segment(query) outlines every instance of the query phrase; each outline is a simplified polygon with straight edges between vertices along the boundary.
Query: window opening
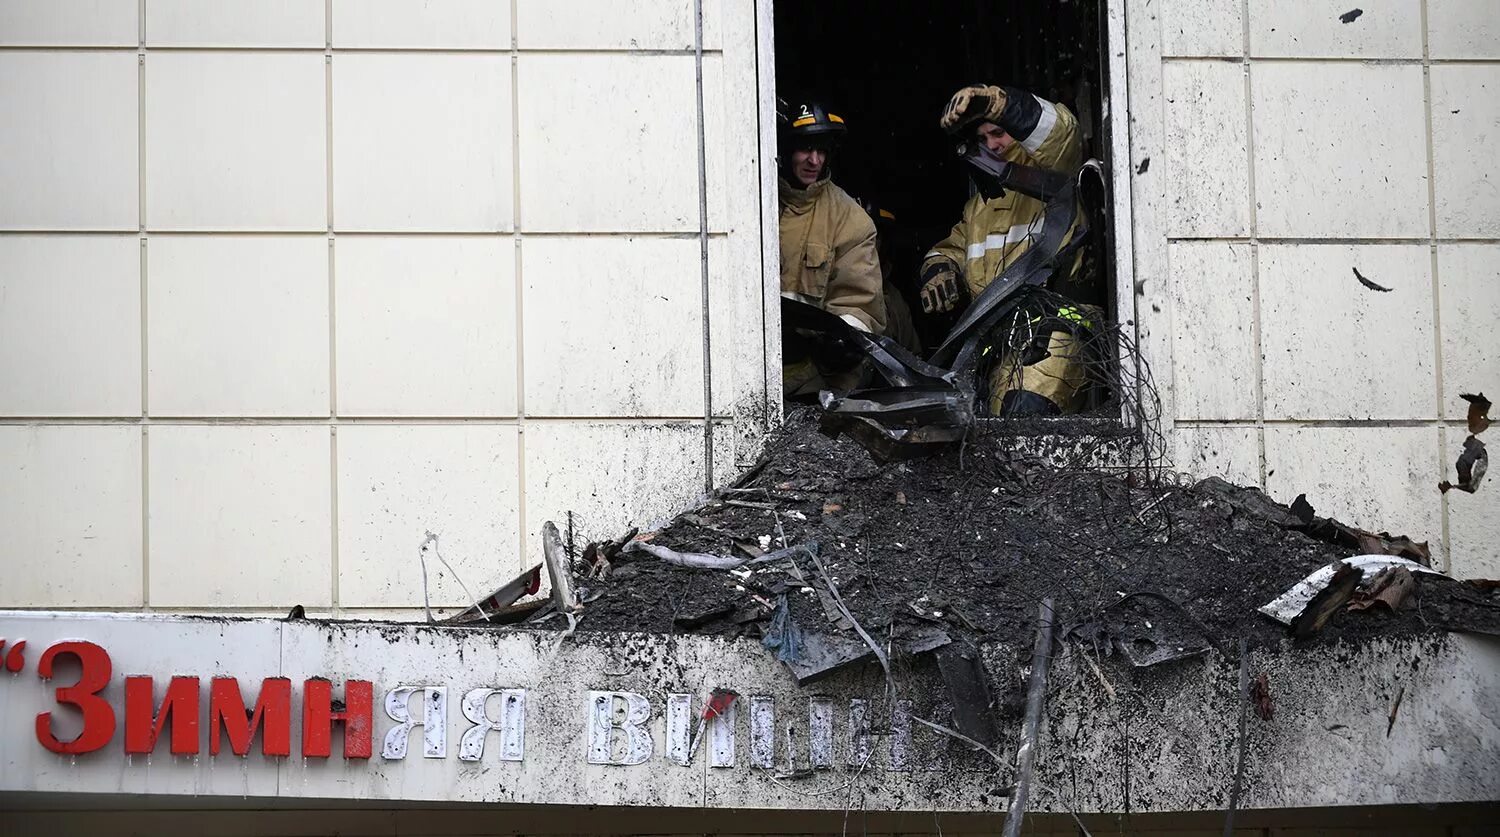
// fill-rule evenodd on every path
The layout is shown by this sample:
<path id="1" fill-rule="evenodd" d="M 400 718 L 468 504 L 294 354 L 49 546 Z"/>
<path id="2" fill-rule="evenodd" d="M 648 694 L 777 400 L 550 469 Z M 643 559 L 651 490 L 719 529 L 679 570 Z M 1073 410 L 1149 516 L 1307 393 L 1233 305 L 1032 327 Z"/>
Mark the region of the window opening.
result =
<path id="1" fill-rule="evenodd" d="M 987 111 L 1033 132 L 1020 143 L 1028 154 L 1000 152 L 998 157 L 1066 177 L 1080 197 L 1075 209 L 1090 231 L 1080 242 L 1051 240 L 1058 269 L 987 331 L 974 368 L 976 410 L 982 415 L 1091 414 L 1119 419 L 1120 371 L 1111 223 L 1107 210 L 1106 165 L 1082 166 L 1084 160 L 1108 161 L 1110 146 L 1103 104 L 1109 92 L 1104 0 L 1021 0 L 1005 3 L 881 4 L 876 14 L 867 2 L 775 3 L 774 8 L 783 296 L 822 306 L 851 325 L 886 335 L 946 369 L 954 354 L 937 351 L 985 286 L 1058 232 L 1047 230 L 1045 191 L 1025 198 L 1026 179 L 1007 181 L 993 198 L 976 166 L 960 158 L 958 146 L 966 142 L 972 157 L 994 125 L 975 124 L 953 135 L 938 126 L 953 94 L 970 84 L 999 86 L 1019 107 Z M 811 150 L 824 164 L 824 177 L 862 206 L 875 227 L 885 321 L 861 307 L 861 296 L 840 285 L 841 272 L 863 269 L 844 260 L 856 243 L 847 230 L 830 232 L 834 203 L 821 197 L 810 208 L 792 205 L 816 188 L 791 152 Z M 790 397 L 815 398 L 817 391 L 857 385 L 799 365 L 810 349 L 793 329 L 783 329 L 784 367 Z M 952 311 L 930 301 L 934 251 L 948 254 L 960 273 Z M 1037 138 L 1066 119 L 1076 150 L 1060 155 Z M 828 125 L 830 137 L 811 142 L 788 127 Z M 964 209 L 980 190 L 978 213 Z"/>

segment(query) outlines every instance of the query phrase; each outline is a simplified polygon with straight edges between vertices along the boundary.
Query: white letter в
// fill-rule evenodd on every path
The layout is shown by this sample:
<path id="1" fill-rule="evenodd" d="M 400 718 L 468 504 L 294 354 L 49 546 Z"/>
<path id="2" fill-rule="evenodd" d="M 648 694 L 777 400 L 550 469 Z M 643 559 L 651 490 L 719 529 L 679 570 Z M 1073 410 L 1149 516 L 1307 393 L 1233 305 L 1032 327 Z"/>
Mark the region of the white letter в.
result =
<path id="1" fill-rule="evenodd" d="M 409 734 L 415 726 L 422 726 L 424 731 L 424 758 L 444 758 L 446 754 L 446 686 L 397 686 L 386 693 L 385 700 L 385 712 L 397 725 L 389 730 L 385 736 L 382 754 L 385 759 L 394 760 L 404 759 L 407 752 Z M 412 696 L 419 691 L 423 696 L 423 721 L 412 720 L 410 704 Z"/>
<path id="2" fill-rule="evenodd" d="M 640 765 L 651 757 L 653 749 L 650 733 L 644 726 L 650 715 L 650 705 L 646 698 L 636 693 L 605 691 L 589 691 L 588 696 L 588 747 L 587 760 L 589 764 Z M 619 758 L 614 758 L 612 743 L 614 730 L 622 731 L 626 737 L 624 754 Z M 623 717 L 616 718 L 616 701 L 624 702 Z"/>

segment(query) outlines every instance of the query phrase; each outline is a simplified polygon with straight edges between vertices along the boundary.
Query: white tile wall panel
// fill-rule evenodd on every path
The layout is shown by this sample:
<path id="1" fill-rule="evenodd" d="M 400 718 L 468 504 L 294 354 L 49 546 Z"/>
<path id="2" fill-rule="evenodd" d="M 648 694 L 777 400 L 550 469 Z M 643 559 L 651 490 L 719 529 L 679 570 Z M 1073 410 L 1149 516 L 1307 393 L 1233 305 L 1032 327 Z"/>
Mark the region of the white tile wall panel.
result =
<path id="1" fill-rule="evenodd" d="M 148 409 L 153 416 L 328 416 L 330 407 L 328 241 L 318 236 L 152 236 L 147 247 Z"/>
<path id="2" fill-rule="evenodd" d="M 7 535 L 0 562 L 5 568 L 5 583 L 0 590 L 0 607 L 136 607 L 143 605 L 142 562 L 141 430 L 137 427 L 114 426 L 0 426 L 0 496 L 0 523 Z"/>
<path id="3" fill-rule="evenodd" d="M 677 50 L 694 49 L 694 0 L 644 0 L 640 2 L 621 3 L 610 0 L 516 0 L 518 45 L 523 49 Z M 721 47 L 721 0 L 703 0 L 703 41 L 705 50 Z"/>
<path id="4" fill-rule="evenodd" d="M 1431 260 L 1427 245 L 1314 245 L 1262 245 L 1259 256 L 1265 412 L 1270 419 L 1407 419 L 1436 417 L 1436 401 Z M 1361 285 L 1354 273 L 1356 269 L 1370 281 L 1392 290 L 1382 293 Z"/>
<path id="5" fill-rule="evenodd" d="M 1423 51 L 1420 0 L 1362 0 L 1357 5 L 1343 0 L 1249 0 L 1251 57 L 1376 58 L 1421 58 Z M 1357 6 L 1362 13 L 1347 22 L 1342 18 Z"/>
<path id="6" fill-rule="evenodd" d="M 1216 476 L 1239 485 L 1255 486 L 1260 484 L 1260 451 L 1259 430 L 1253 426 L 1194 425 L 1178 423 L 1173 434 L 1173 470 L 1200 479 Z"/>
<path id="7" fill-rule="evenodd" d="M 1441 551 L 1441 510 L 1436 484 L 1440 477 L 1436 462 L 1439 429 L 1432 427 L 1310 427 L 1267 425 L 1265 435 L 1268 494 L 1286 504 L 1304 492 L 1319 516 L 1334 516 L 1343 522 L 1377 532 L 1384 531 L 1431 543 L 1435 554 Z"/>
<path id="8" fill-rule="evenodd" d="M 1426 0 L 1429 52 L 1433 59 L 1500 59 L 1500 16 L 1493 0 Z"/>
<path id="9" fill-rule="evenodd" d="M 415 49 L 420 48 L 467 49 L 509 49 L 511 45 L 510 4 L 493 0 L 444 0 L 438 3 L 427 0 L 332 0 L 332 41 L 335 48 Z"/>
<path id="10" fill-rule="evenodd" d="M 421 416 L 454 417 L 514 416 L 517 411 L 515 245 L 509 237 L 423 237 L 343 236 L 335 244 L 335 273 L 338 409 L 345 416 Z"/>
<path id="11" fill-rule="evenodd" d="M 1425 161 L 1427 150 L 1422 68 L 1414 65 L 1383 65 L 1370 63 L 1278 62 L 1252 66 L 1254 167 L 1259 234 L 1264 237 L 1424 237 L 1430 233 Z"/>
<path id="12" fill-rule="evenodd" d="M 525 499 L 528 557 L 533 562 L 541 557 L 541 528 L 548 519 L 565 529 L 568 511 L 573 512 L 575 542 L 579 543 L 617 537 L 632 525 L 647 530 L 687 508 L 705 491 L 704 430 L 701 422 L 592 422 L 544 421 L 527 423 L 524 456 L 527 487 Z"/>
<path id="13" fill-rule="evenodd" d="M 520 180 L 523 228 L 530 231 L 600 232 L 691 231 L 698 230 L 695 71 L 691 57 L 614 54 L 532 54 L 519 58 Z"/>
<path id="14" fill-rule="evenodd" d="M 140 248 L 138 236 L 0 235 L 0 365 L 0 414 L 14 416 L 139 416 L 141 411 Z"/>
<path id="15" fill-rule="evenodd" d="M 753 65 L 733 54 L 707 57 L 705 63 L 706 124 L 710 230 L 724 230 L 730 234 L 709 238 L 712 411 L 717 415 L 764 415 L 765 349 L 767 330 L 764 326 L 762 269 L 765 256 L 760 239 L 759 135 L 741 126 L 757 124 L 757 92 Z M 726 13 L 744 13 L 746 9 L 729 9 Z"/>
<path id="16" fill-rule="evenodd" d="M 35 52 L 16 50 L 0 54 L 0 149 L 0 229 L 69 230 L 137 230 L 139 225 L 138 68 L 135 53 L 91 52 Z"/>
<path id="17" fill-rule="evenodd" d="M 1444 237 L 1500 237 L 1500 176 L 1490 166 L 1480 163 L 1477 156 L 1500 147 L 1500 64 L 1482 65 L 1436 65 L 1431 68 L 1431 80 L 1434 181 L 1437 234 Z M 1500 5 L 1493 11 L 1500 17 Z"/>
<path id="18" fill-rule="evenodd" d="M 1161 28 L 1162 55 L 1188 57 L 1238 57 L 1244 54 L 1244 0 L 1159 0 L 1157 9 Z"/>
<path id="19" fill-rule="evenodd" d="M 1447 418 L 1461 418 L 1467 415 L 1467 404 L 1459 398 L 1460 394 L 1483 392 L 1500 402 L 1500 339 L 1495 332 L 1500 320 L 1500 244 L 1440 244 L 1437 249 L 1442 353 L 1443 407 Z"/>
<path id="20" fill-rule="evenodd" d="M 338 230 L 501 231 L 512 227 L 513 187 L 510 58 L 498 55 L 340 54 L 333 61 L 334 224 Z M 546 140 L 564 148 L 574 143 L 553 135 Z"/>
<path id="21" fill-rule="evenodd" d="M 725 59 L 717 54 L 705 56 L 703 60 L 705 161 L 705 181 L 707 185 L 707 219 L 709 232 L 727 232 L 733 229 L 750 231 L 759 225 L 758 207 L 759 177 L 750 166 L 756 158 L 758 139 L 754 132 L 743 127 L 757 123 L 758 115 L 754 110 L 756 91 L 753 81 L 743 74 L 725 73 Z M 690 219 L 693 230 L 698 230 L 697 213 Z"/>
<path id="22" fill-rule="evenodd" d="M 550 238 L 525 239 L 522 252 L 525 405 L 528 415 L 588 417 L 701 416 L 704 412 L 702 323 L 703 309 L 698 241 L 691 239 L 608 237 Z"/>
<path id="23" fill-rule="evenodd" d="M 94 47 L 125 46 L 134 47 L 139 43 L 138 0 L 0 0 L 0 46 L 85 46 Z"/>
<path id="24" fill-rule="evenodd" d="M 418 553 L 428 533 L 438 536 L 437 549 L 452 568 L 445 567 L 434 552 L 426 555 L 428 582 L 433 606 L 467 606 L 471 601 L 462 589 L 464 585 L 481 598 L 520 572 L 519 547 L 518 433 L 515 426 L 471 425 L 446 426 L 357 425 L 340 427 L 337 438 L 339 510 L 339 605 L 350 607 L 423 607 L 422 559 Z"/>
<path id="25" fill-rule="evenodd" d="M 158 52 L 146 56 L 146 215 L 149 228 L 173 230 L 323 230 L 327 228 L 327 124 L 324 58 L 321 54 Z"/>
<path id="26" fill-rule="evenodd" d="M 759 252 L 751 246 L 755 241 L 730 241 L 725 238 L 710 238 L 709 257 L 710 276 L 709 307 L 712 408 L 715 415 L 726 415 L 756 409 L 755 405 L 763 402 L 764 371 L 763 348 L 769 333 L 761 323 L 760 298 L 761 265 Z"/>
<path id="27" fill-rule="evenodd" d="M 167 607 L 324 607 L 332 605 L 331 430 L 325 426 L 170 425 L 154 424 L 148 433 L 149 595 L 152 606 Z"/>
<path id="28" fill-rule="evenodd" d="M 1176 410 L 1178 419 L 1255 419 L 1259 414 L 1256 383 L 1258 359 L 1254 331 L 1254 282 L 1249 245 L 1218 242 L 1173 242 L 1169 247 L 1174 332 L 1172 381 L 1176 392 Z"/>
<path id="29" fill-rule="evenodd" d="M 1240 64 L 1220 62 L 1167 62 L 1162 69 L 1166 101 L 1166 147 L 1159 151 L 1166 158 L 1170 237 L 1247 236 L 1250 226 L 1249 156 L 1245 153 L 1246 135 L 1244 69 Z"/>
<path id="30" fill-rule="evenodd" d="M 1500 578 L 1500 515 L 1496 514 L 1496 501 L 1492 495 L 1495 483 L 1486 481 L 1475 494 L 1454 490 L 1445 495 L 1448 506 L 1449 536 L 1448 572 L 1460 579 L 1480 578 L 1487 579 Z M 1461 450 L 1466 431 L 1450 430 L 1447 434 L 1447 459 L 1455 459 Z M 1448 461 L 1445 479 L 1455 480 L 1452 463 Z"/>
<path id="31" fill-rule="evenodd" d="M 198 0 L 145 0 L 145 29 L 147 46 L 205 47 L 324 47 L 326 40 L 326 11 L 323 3 L 312 0 L 235 0 L 227 3 Z"/>

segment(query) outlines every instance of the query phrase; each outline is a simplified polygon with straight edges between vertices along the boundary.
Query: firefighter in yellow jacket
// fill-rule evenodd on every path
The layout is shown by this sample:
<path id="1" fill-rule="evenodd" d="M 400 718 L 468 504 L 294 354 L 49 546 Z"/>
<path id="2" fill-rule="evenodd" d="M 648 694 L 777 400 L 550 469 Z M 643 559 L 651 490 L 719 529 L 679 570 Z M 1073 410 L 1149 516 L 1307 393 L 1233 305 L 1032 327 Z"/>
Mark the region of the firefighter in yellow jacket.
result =
<path id="1" fill-rule="evenodd" d="M 947 238 L 936 244 L 923 260 L 921 300 L 924 312 L 949 312 L 974 297 L 1020 257 L 1039 233 L 1046 204 L 1012 189 L 989 201 L 977 192 L 965 205 L 962 216 Z M 1076 117 L 1065 107 L 1016 88 L 980 85 L 962 88 L 950 100 L 939 123 L 949 133 L 984 145 L 1007 162 L 1073 174 L 1082 164 L 1083 152 Z M 1054 331 L 1042 337 L 1041 358 L 1008 356 L 995 365 L 990 376 L 991 412 L 1000 415 L 1056 414 L 1076 411 L 1085 380 L 1081 342 L 1072 331 Z M 1059 267 L 1048 287 L 1076 298 L 1081 258 Z M 1097 308 L 1082 305 L 1055 312 L 1085 326 L 1100 314 Z"/>
<path id="2" fill-rule="evenodd" d="M 812 304 L 839 316 L 855 328 L 874 333 L 885 333 L 887 315 L 882 289 L 882 275 L 876 250 L 876 229 L 869 215 L 854 199 L 830 180 L 829 153 L 847 130 L 843 119 L 816 102 L 798 102 L 779 115 L 779 220 L 782 296 Z M 827 386 L 809 361 L 789 358 L 783 370 L 785 395 L 805 394 Z"/>

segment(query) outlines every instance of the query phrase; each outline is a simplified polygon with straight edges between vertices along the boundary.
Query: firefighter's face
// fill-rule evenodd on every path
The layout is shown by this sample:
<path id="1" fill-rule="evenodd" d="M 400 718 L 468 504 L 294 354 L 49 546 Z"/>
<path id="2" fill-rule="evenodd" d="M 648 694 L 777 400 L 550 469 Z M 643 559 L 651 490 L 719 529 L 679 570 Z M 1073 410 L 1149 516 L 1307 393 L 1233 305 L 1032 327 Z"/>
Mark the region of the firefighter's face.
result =
<path id="1" fill-rule="evenodd" d="M 811 185 L 821 177 L 827 162 L 827 150 L 819 148 L 804 148 L 792 151 L 792 172 L 804 188 Z"/>
<path id="2" fill-rule="evenodd" d="M 993 153 L 1000 154 L 1010 147 L 1015 141 L 1004 129 L 990 122 L 982 122 L 977 130 L 977 138 Z"/>

